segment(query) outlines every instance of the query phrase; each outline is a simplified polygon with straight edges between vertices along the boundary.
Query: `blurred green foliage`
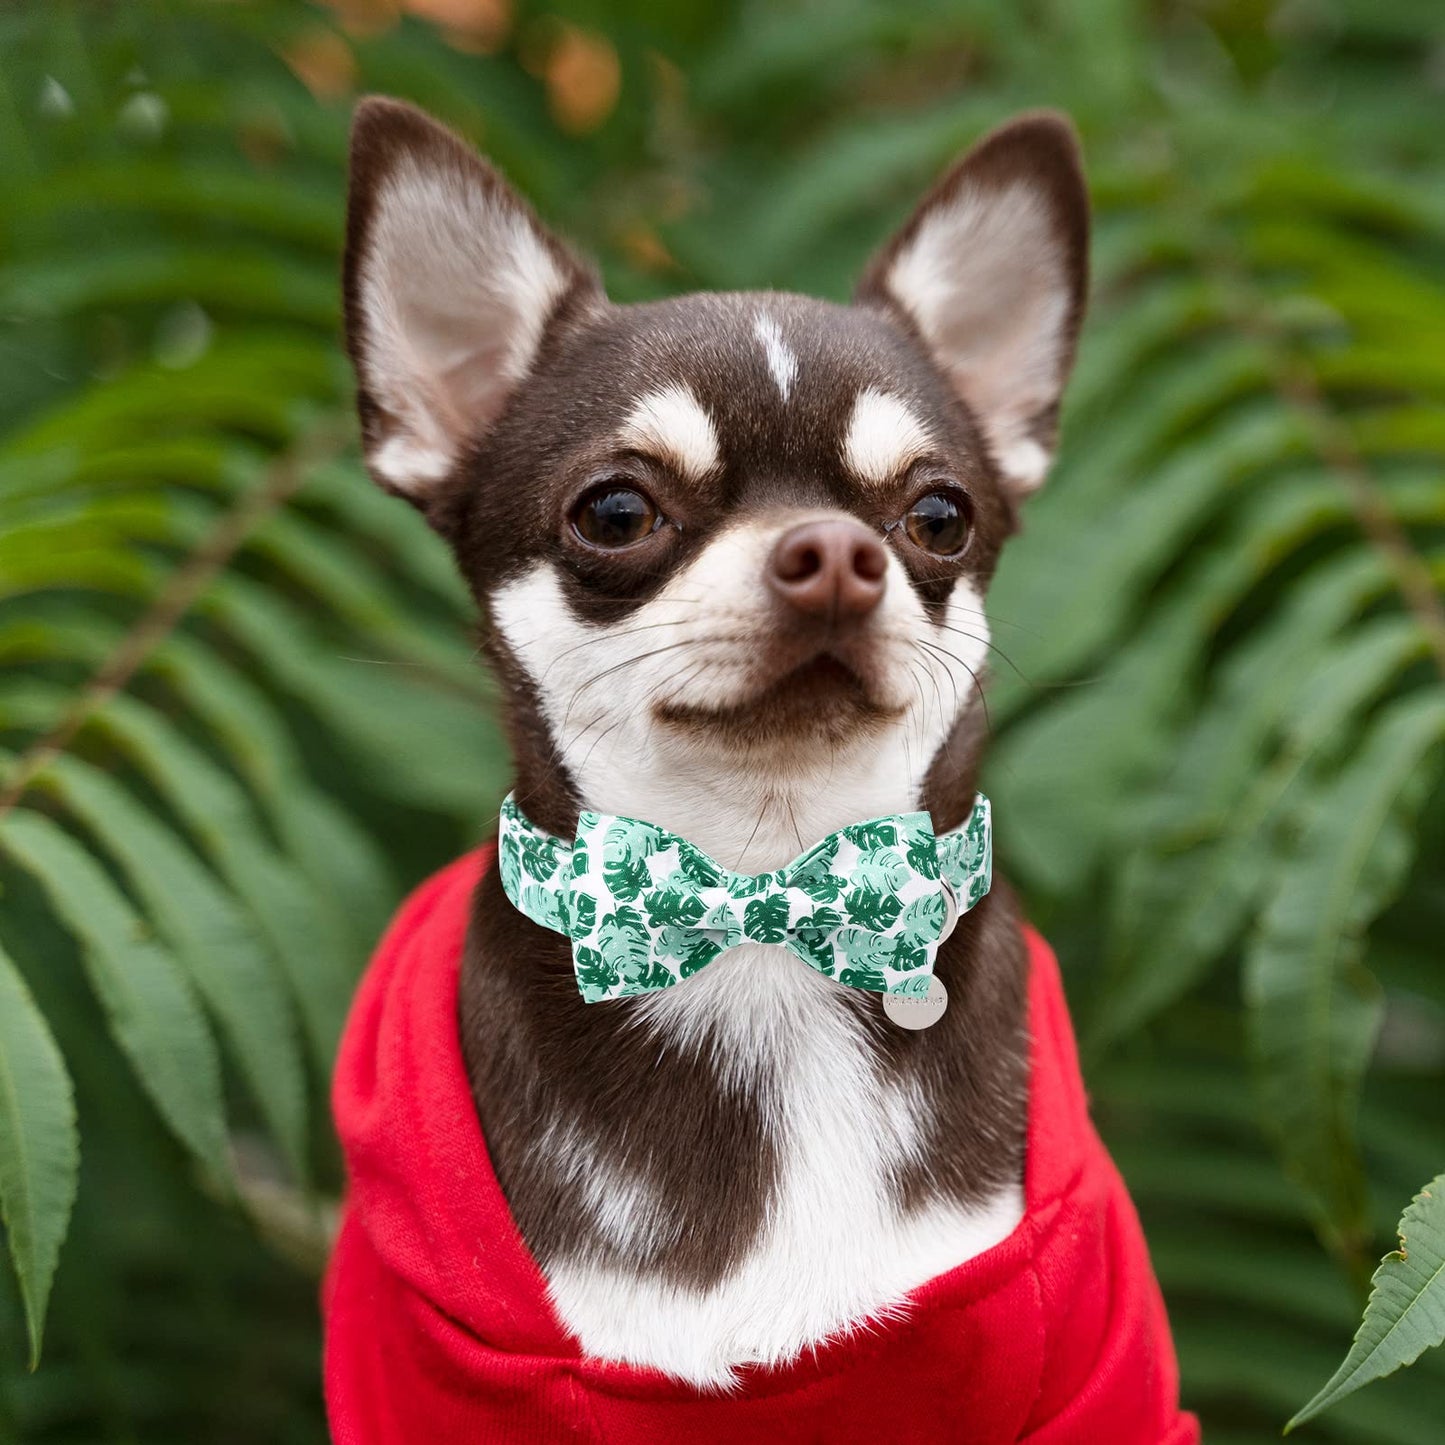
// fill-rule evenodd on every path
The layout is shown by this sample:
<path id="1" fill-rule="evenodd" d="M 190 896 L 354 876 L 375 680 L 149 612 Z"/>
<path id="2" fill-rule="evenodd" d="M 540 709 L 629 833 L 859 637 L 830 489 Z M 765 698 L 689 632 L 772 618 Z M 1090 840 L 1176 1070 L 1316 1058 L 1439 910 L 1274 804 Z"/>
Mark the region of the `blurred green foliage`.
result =
<path id="1" fill-rule="evenodd" d="M 340 1019 L 369 945 L 404 888 L 487 830 L 507 769 L 461 590 L 438 543 L 359 469 L 337 332 L 337 275 L 348 107 L 363 89 L 408 96 L 475 137 L 552 222 L 599 255 L 618 300 L 695 288 L 775 286 L 838 296 L 934 173 L 984 128 L 1030 104 L 1067 107 L 1084 130 L 1098 210 L 1095 295 L 1056 469 L 995 585 L 991 773 L 1006 865 L 1065 962 L 1098 1115 L 1143 1213 L 1176 1328 L 1186 1394 L 1214 1442 L 1266 1442 L 1343 1359 L 1370 1270 L 1405 1202 L 1445 1161 L 1445 814 L 1438 785 L 1445 679 L 1445 32 L 1434 0 L 844 0 L 821 3 L 575 3 L 514 11 L 504 0 L 351 0 L 335 3 L 14 4 L 0 11 L 0 1101 L 11 1271 L 0 1271 L 0 1441 L 320 1441 L 315 1276 L 338 1179 L 324 1090 Z M 1377 1445 L 1439 1445 L 1445 1376 L 1438 1353 L 1310 1422 L 1305 1435 Z M 38 1372 L 19 1290 L 40 1314 L 59 1250 Z"/>

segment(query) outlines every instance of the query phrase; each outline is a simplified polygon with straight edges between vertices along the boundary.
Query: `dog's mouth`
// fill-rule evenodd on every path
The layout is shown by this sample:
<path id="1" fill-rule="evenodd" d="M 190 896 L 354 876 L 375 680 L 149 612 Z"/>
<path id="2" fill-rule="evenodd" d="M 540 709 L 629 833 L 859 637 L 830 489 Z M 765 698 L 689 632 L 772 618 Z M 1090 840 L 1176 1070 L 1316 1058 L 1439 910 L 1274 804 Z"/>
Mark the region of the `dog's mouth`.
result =
<path id="1" fill-rule="evenodd" d="M 735 747 L 818 741 L 837 742 L 897 718 L 904 709 L 883 699 L 864 671 L 834 651 L 820 651 L 776 675 L 760 689 L 743 699 L 718 706 L 669 701 L 655 707 L 656 718 L 669 726 L 695 733 L 704 733 Z"/>

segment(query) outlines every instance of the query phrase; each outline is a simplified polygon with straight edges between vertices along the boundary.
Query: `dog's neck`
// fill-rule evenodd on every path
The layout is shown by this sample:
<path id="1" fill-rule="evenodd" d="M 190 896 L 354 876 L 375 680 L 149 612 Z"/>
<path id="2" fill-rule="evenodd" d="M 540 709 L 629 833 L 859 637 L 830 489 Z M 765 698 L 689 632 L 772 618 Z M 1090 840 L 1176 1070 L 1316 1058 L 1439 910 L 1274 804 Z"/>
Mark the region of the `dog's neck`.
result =
<path id="1" fill-rule="evenodd" d="M 700 749 L 662 749 L 626 777 L 611 768 L 590 769 L 579 801 L 595 811 L 641 818 L 676 832 L 731 870 L 754 873 L 781 866 L 826 834 L 852 822 L 916 807 L 919 779 L 899 774 L 891 746 L 851 747 L 808 767 L 785 772 L 721 765 Z"/>

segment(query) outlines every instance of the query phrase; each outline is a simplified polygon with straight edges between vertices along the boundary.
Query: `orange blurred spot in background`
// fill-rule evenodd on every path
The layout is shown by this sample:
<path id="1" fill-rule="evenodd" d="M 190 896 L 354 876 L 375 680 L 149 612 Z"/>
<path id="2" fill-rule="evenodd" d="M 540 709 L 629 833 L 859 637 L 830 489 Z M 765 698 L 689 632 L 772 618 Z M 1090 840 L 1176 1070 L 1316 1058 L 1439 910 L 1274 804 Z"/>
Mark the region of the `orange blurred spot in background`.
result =
<path id="1" fill-rule="evenodd" d="M 573 134 L 585 134 L 602 125 L 617 105 L 621 86 L 621 66 L 616 50 L 604 36 L 561 21 L 551 20 L 532 27 L 525 47 L 534 53 L 523 56 L 523 64 L 544 79 L 551 113 L 559 127 Z"/>
<path id="2" fill-rule="evenodd" d="M 358 37 L 368 37 L 383 34 L 392 28 L 399 19 L 403 9 L 402 0 L 324 0 L 329 8 L 336 14 L 338 22 L 348 34 Z"/>
<path id="3" fill-rule="evenodd" d="M 440 29 L 447 43 L 457 49 L 475 53 L 492 53 L 499 49 L 506 38 L 511 24 L 511 0 L 324 0 L 344 30 L 355 37 L 372 37 L 389 31 L 405 13 L 431 23 Z"/>
<path id="4" fill-rule="evenodd" d="M 357 69 L 354 53 L 345 38 L 334 31 L 322 26 L 315 26 L 302 31 L 280 50 L 282 57 L 296 76 L 320 100 L 335 100 L 347 95 L 355 88 Z"/>
<path id="5" fill-rule="evenodd" d="M 500 48 L 506 37 L 511 23 L 511 0 L 401 0 L 403 10 L 415 16 L 430 21 L 441 28 L 447 40 L 454 48 L 479 53 L 491 53 Z"/>
<path id="6" fill-rule="evenodd" d="M 678 263 L 656 232 L 643 221 L 637 220 L 623 228 L 617 238 L 620 248 L 632 264 L 641 270 L 653 273 L 677 272 L 681 269 Z"/>

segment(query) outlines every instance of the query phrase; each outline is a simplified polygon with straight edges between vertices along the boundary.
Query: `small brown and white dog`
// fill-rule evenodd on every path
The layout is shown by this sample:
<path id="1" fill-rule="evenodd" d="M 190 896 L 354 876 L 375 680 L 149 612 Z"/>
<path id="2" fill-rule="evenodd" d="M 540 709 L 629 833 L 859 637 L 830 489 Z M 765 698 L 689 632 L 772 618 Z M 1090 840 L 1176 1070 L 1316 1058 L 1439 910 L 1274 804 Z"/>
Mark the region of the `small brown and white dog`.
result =
<path id="1" fill-rule="evenodd" d="M 953 168 L 868 268 L 850 306 L 772 292 L 697 295 L 622 307 L 468 146 L 407 105 L 369 99 L 356 115 L 345 295 L 367 462 L 378 483 L 414 503 L 451 546 L 487 620 L 486 647 L 504 688 L 520 806 L 536 824 L 570 838 L 582 807 L 661 823 L 737 871 L 774 869 L 832 830 L 880 814 L 926 808 L 942 833 L 971 809 L 986 726 L 979 684 L 990 642 L 984 594 L 1023 500 L 1045 479 L 1085 299 L 1088 205 L 1073 129 L 1056 114 L 1028 114 L 988 136 Z M 737 946 L 684 985 L 621 1003 L 584 1005 L 573 986 L 568 943 L 511 908 L 494 869 L 482 883 L 463 966 L 459 1026 L 473 1094 L 497 1176 L 560 1319 L 588 1355 L 650 1367 L 703 1387 L 727 1385 L 747 1363 L 778 1364 L 900 1302 L 912 1289 L 997 1244 L 1021 1218 L 1026 1110 L 1025 958 L 1014 900 L 1000 883 L 945 941 L 936 964 L 951 1003 L 934 1027 L 908 1032 L 887 1022 L 877 995 L 835 985 L 768 945 Z"/>

